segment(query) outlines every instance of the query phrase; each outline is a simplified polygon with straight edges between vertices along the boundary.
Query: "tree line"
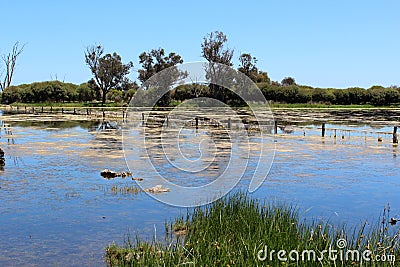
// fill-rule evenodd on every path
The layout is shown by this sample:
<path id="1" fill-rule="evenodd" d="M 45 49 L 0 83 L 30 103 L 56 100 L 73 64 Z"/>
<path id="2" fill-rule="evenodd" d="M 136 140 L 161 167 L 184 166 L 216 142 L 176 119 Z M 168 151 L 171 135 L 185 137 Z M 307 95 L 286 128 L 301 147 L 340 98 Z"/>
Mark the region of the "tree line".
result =
<path id="1" fill-rule="evenodd" d="M 162 48 L 154 49 L 140 54 L 137 82 L 127 78 L 133 67 L 133 62 L 123 63 L 120 55 L 115 52 L 106 54 L 102 45 L 88 46 L 84 53 L 84 60 L 92 74 L 92 78 L 87 82 L 78 85 L 56 81 L 37 82 L 15 86 L 11 86 L 11 80 L 14 73 L 16 59 L 23 50 L 24 46 L 20 47 L 18 41 L 14 46 L 12 52 L 2 57 L 5 73 L 0 86 L 2 93 L 2 103 L 10 104 L 16 102 L 34 103 L 41 102 L 89 102 L 98 101 L 104 105 L 107 101 L 119 103 L 128 103 L 139 87 L 152 87 L 148 82 L 149 78 L 163 70 L 168 69 L 168 73 L 163 78 L 163 84 L 156 84 L 165 88 L 170 88 L 187 74 L 179 72 L 175 66 L 183 63 L 182 57 L 174 52 L 167 52 Z M 386 88 L 379 86 L 374 86 L 368 89 L 358 88 L 337 89 L 333 88 L 313 88 L 309 86 L 298 85 L 293 77 L 286 77 L 280 82 L 270 80 L 267 72 L 259 70 L 257 66 L 257 58 L 248 53 L 243 53 L 238 58 L 239 64 L 237 70 L 243 73 L 258 85 L 267 100 L 279 103 L 318 103 L 348 105 L 353 104 L 392 105 L 400 102 L 400 88 L 393 86 Z M 236 94 L 226 88 L 213 84 L 203 85 L 191 84 L 180 85 L 172 90 L 167 90 L 164 96 L 156 103 L 161 106 L 169 106 L 188 99 L 199 97 L 212 97 L 231 105 L 244 105 L 243 100 Z M 214 62 L 233 67 L 234 50 L 229 48 L 227 44 L 227 37 L 223 32 L 215 31 L 206 35 L 201 44 L 201 56 L 210 63 Z M 212 75 L 212 67 L 207 72 L 208 76 Z"/>

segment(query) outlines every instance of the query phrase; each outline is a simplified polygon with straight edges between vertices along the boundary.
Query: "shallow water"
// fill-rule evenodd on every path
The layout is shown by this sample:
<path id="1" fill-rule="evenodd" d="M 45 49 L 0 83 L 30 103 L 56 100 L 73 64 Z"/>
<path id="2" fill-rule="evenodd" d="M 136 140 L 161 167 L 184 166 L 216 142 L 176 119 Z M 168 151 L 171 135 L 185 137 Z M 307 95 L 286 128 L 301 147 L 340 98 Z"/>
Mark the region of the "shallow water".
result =
<path id="1" fill-rule="evenodd" d="M 144 193 L 134 194 L 125 194 L 111 190 L 113 186 L 121 187 L 135 185 L 130 178 L 107 180 L 100 177 L 100 171 L 106 168 L 118 171 L 127 171 L 122 145 L 121 130 L 98 131 L 100 122 L 60 117 L 2 116 L 3 126 L 0 139 L 1 145 L 6 154 L 6 167 L 0 173 L 0 266 L 20 265 L 31 266 L 104 266 L 102 257 L 106 246 L 113 241 L 122 243 L 126 234 L 139 232 L 142 237 L 163 239 L 164 222 L 184 214 L 186 210 L 162 204 Z M 313 217 L 354 224 L 378 217 L 386 204 L 390 203 L 392 216 L 400 215 L 400 177 L 399 170 L 400 150 L 391 144 L 390 136 L 377 133 L 391 131 L 390 127 L 373 128 L 369 125 L 346 125 L 328 124 L 325 138 L 320 137 L 320 126 L 310 123 L 303 128 L 293 125 L 294 132 L 286 134 L 279 130 L 276 140 L 275 158 L 267 179 L 259 189 L 251 195 L 261 199 L 297 204 L 304 217 Z M 159 139 L 152 140 L 156 167 L 175 183 L 187 186 L 203 185 L 212 181 L 212 177 L 203 172 L 195 176 L 183 176 L 157 156 Z M 210 167 L 213 175 L 218 175 L 225 166 L 229 157 L 245 157 L 240 154 L 230 154 L 230 146 L 225 134 L 213 136 L 218 153 Z M 182 133 L 187 145 L 181 148 L 187 156 L 196 159 L 199 153 L 192 144 L 198 136 L 207 133 L 188 128 Z M 247 190 L 256 162 L 251 160 L 243 178 L 235 188 Z M 254 137 L 249 144 L 257 148 L 257 141 Z M 377 143 L 377 135 L 383 135 L 383 143 Z M 333 134 L 333 128 L 338 129 L 336 139 Z M 255 156 L 250 148 L 250 159 Z"/>

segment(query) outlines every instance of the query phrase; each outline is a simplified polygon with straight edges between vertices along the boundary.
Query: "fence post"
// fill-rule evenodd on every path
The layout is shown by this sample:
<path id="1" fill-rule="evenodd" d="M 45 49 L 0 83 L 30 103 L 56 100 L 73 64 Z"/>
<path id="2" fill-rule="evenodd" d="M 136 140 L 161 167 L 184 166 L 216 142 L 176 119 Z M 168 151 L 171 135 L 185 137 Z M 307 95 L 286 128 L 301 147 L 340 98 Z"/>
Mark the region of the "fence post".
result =
<path id="1" fill-rule="evenodd" d="M 278 123 L 275 119 L 274 124 L 274 134 L 276 135 L 278 131 Z"/>
<path id="2" fill-rule="evenodd" d="M 397 126 L 394 126 L 393 133 L 393 143 L 396 144 L 398 143 L 397 132 Z"/>
<path id="3" fill-rule="evenodd" d="M 322 123 L 322 137 L 325 137 L 325 123 Z"/>

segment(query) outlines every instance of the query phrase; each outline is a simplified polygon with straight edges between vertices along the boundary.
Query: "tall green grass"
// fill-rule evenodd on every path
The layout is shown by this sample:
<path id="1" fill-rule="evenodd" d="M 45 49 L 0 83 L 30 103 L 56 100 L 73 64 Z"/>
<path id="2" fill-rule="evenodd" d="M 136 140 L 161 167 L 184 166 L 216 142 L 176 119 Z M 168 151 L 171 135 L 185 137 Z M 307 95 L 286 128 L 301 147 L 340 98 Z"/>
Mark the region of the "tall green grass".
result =
<path id="1" fill-rule="evenodd" d="M 288 253 L 292 250 L 297 250 L 300 254 L 305 250 L 315 250 L 318 258 L 323 250 L 338 249 L 336 243 L 338 239 L 343 238 L 348 242 L 346 249 L 363 251 L 369 249 L 373 255 L 392 254 L 400 261 L 398 228 L 389 225 L 387 209 L 382 216 L 383 220 L 372 227 L 365 224 L 348 234 L 343 226 L 339 227 L 315 220 L 310 222 L 300 221 L 300 217 L 297 209 L 288 205 L 270 204 L 266 205 L 241 193 L 238 193 L 224 198 L 204 207 L 200 207 L 188 212 L 186 219 L 180 218 L 166 227 L 167 232 L 171 233 L 178 232 L 166 242 L 144 241 L 137 238 L 133 241 L 129 237 L 124 245 L 120 246 L 114 243 L 106 247 L 105 260 L 109 266 L 394 266 L 392 262 L 362 262 L 346 260 L 344 256 L 342 261 L 338 252 L 336 261 L 330 260 L 327 254 L 321 261 L 306 260 L 292 261 L 288 258 Z M 257 256 L 260 250 L 265 250 L 266 246 L 268 250 L 266 261 L 260 261 Z M 287 261 L 278 260 L 277 254 L 278 250 L 285 250 Z M 270 254 L 272 250 L 276 251 L 270 260 Z"/>

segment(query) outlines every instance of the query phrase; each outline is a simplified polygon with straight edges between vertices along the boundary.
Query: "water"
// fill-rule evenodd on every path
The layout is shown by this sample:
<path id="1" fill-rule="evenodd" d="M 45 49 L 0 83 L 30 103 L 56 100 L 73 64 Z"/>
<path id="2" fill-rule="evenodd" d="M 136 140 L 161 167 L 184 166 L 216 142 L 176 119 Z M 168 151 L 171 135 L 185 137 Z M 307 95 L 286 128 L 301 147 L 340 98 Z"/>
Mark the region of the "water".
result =
<path id="1" fill-rule="evenodd" d="M 98 131 L 99 122 L 59 117 L 46 118 L 42 117 L 4 116 L 0 144 L 6 154 L 6 165 L 0 176 L 0 266 L 104 266 L 103 254 L 105 247 L 113 241 L 122 243 L 128 232 L 138 233 L 145 238 L 163 238 L 164 222 L 186 213 L 186 210 L 162 204 L 144 193 L 134 194 L 115 193 L 110 189 L 114 186 L 121 187 L 134 185 L 130 178 L 107 180 L 100 177 L 100 171 L 106 168 L 118 171 L 127 171 L 121 143 L 121 130 Z M 345 222 L 353 224 L 377 218 L 385 206 L 390 202 L 392 217 L 400 214 L 400 199 L 399 148 L 391 144 L 390 136 L 383 135 L 383 143 L 377 143 L 377 131 L 388 132 L 390 128 L 372 128 L 368 125 L 342 125 L 328 124 L 326 137 L 322 139 L 317 125 L 308 124 L 307 128 L 295 129 L 294 133 L 277 135 L 275 159 L 267 180 L 252 196 L 262 199 L 297 204 L 304 217 L 322 218 L 341 223 Z M 204 185 L 213 179 L 201 172 L 195 179 L 181 175 L 164 163 L 164 168 L 160 168 L 173 182 L 191 186 Z M 226 135 L 222 134 L 213 137 L 220 150 L 212 167 L 216 176 L 225 165 L 228 156 L 239 157 L 244 155 L 230 155 Z M 182 134 L 188 140 L 182 149 L 195 160 L 199 155 L 191 141 L 196 141 L 193 129 L 188 128 Z M 247 190 L 254 166 L 250 166 L 235 189 Z M 352 129 L 352 133 L 338 131 L 335 139 L 331 128 Z M 257 139 L 253 139 L 251 145 L 257 146 Z M 156 157 L 155 162 L 162 160 Z"/>

